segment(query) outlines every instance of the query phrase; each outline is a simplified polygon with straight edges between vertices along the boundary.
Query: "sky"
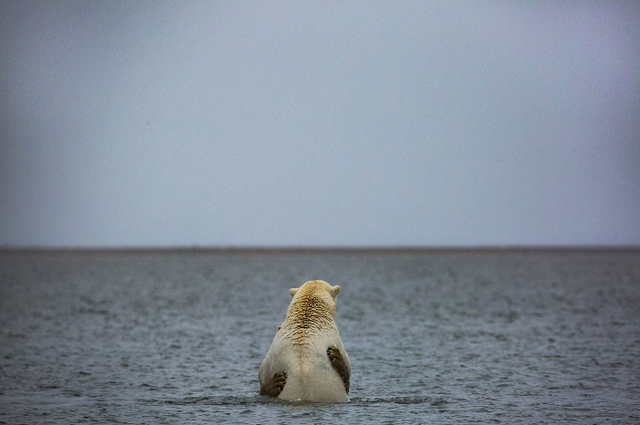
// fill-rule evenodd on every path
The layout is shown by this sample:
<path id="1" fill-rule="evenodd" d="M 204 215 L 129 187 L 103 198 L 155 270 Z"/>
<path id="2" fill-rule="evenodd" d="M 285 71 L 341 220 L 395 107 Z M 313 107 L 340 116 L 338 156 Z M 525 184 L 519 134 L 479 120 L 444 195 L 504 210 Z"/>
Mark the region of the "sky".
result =
<path id="1" fill-rule="evenodd" d="M 0 1 L 0 247 L 304 246 L 405 246 L 640 245 L 640 3 L 631 1 L 496 2 L 482 1 L 361 1 L 338 2 Z"/>

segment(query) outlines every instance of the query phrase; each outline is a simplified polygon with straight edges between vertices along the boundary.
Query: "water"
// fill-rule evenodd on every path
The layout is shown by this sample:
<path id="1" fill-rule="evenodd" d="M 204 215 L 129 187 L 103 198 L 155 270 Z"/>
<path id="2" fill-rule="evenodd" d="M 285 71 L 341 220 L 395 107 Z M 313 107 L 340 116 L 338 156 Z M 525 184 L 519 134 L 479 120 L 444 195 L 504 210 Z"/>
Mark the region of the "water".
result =
<path id="1" fill-rule="evenodd" d="M 268 423 L 273 422 L 478 423 L 640 423 L 640 251 L 575 251 L 371 253 L 305 253 L 295 254 L 184 252 L 130 253 L 19 253 L 6 251 L 0 254 L 0 423 Z M 342 286 L 336 320 L 352 363 L 350 403 L 339 405 L 287 403 L 258 396 L 257 371 L 290 301 L 288 289 L 311 279 L 323 279 Z"/>

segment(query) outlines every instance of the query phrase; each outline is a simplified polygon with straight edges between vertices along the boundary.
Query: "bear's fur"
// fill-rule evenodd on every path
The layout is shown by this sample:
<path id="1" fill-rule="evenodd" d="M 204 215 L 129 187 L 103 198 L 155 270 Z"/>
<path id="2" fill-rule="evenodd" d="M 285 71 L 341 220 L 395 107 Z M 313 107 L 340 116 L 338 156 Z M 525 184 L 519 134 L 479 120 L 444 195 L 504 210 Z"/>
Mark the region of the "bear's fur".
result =
<path id="1" fill-rule="evenodd" d="M 300 287 L 289 289 L 293 298 L 288 309 L 286 319 L 278 329 L 259 371 L 259 379 L 261 386 L 261 394 L 277 397 L 284 400 L 302 400 L 320 402 L 347 402 L 350 377 L 350 363 L 335 323 L 336 299 L 340 291 L 340 286 L 332 286 L 321 280 L 307 282 Z"/>

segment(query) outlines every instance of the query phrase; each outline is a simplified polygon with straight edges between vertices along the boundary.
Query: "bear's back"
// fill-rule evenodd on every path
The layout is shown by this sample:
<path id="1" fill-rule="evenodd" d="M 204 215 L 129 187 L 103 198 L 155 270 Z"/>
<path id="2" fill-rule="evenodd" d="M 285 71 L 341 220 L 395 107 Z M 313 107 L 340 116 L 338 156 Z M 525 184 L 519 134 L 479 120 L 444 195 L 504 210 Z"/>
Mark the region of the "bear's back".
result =
<path id="1" fill-rule="evenodd" d="M 348 398 L 342 380 L 331 364 L 327 352 L 328 347 L 337 346 L 349 361 L 336 328 L 330 332 L 323 332 L 315 335 L 302 343 L 293 343 L 291 339 L 285 338 L 281 331 L 277 333 L 260 368 L 260 380 L 264 381 L 279 371 L 283 371 L 287 374 L 286 385 L 278 397 L 284 400 L 303 400 L 321 402 L 346 402 Z"/>

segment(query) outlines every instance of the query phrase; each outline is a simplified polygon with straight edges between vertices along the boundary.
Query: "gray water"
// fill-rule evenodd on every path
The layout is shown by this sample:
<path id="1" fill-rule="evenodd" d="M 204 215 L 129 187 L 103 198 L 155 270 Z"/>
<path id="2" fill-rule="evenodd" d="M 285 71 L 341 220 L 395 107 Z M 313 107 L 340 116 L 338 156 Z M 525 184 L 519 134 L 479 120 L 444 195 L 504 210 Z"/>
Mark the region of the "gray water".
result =
<path id="1" fill-rule="evenodd" d="M 259 423 L 282 422 L 467 423 L 640 423 L 640 251 L 571 252 L 567 251 L 488 252 L 237 254 L 203 252 L 113 253 L 5 253 L 0 254 L 0 422 L 5 423 Z M 336 320 L 352 363 L 350 403 L 334 405 L 283 402 L 258 396 L 257 371 L 290 301 L 288 289 L 311 279 L 322 279 L 341 285 Z"/>

